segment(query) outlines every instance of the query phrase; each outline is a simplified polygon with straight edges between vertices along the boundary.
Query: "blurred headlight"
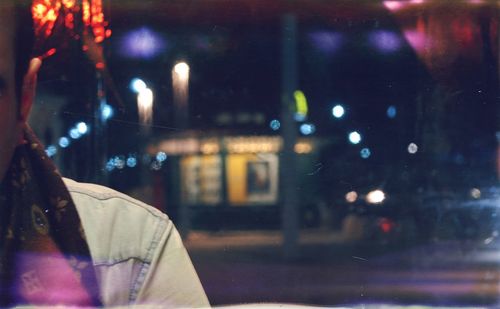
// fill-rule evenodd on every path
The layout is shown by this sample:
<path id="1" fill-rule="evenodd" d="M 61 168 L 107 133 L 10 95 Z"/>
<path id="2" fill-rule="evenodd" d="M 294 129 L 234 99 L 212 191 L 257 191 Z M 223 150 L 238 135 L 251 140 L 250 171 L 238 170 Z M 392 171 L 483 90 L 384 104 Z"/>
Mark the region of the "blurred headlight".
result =
<path id="1" fill-rule="evenodd" d="M 474 189 L 471 189 L 470 193 L 471 197 L 475 199 L 479 199 L 481 196 L 481 191 L 478 189 L 476 188 L 472 188 Z"/>
<path id="2" fill-rule="evenodd" d="M 383 191 L 379 190 L 376 190 L 369 192 L 366 197 L 366 201 L 369 203 L 373 204 L 377 204 L 382 203 L 385 199 L 385 194 Z"/>
<path id="3" fill-rule="evenodd" d="M 357 199 L 358 198 L 358 194 L 354 191 L 349 191 L 351 192 L 348 192 L 345 196 L 346 201 L 350 203 L 354 203 Z"/>

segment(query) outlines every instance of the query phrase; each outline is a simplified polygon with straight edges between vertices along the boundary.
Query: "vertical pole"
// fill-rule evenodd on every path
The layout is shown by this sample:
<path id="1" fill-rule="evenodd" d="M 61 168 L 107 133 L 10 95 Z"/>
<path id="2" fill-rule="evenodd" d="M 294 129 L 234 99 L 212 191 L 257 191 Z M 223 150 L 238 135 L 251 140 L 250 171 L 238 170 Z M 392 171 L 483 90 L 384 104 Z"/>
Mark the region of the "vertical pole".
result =
<path id="1" fill-rule="evenodd" d="M 297 22 L 295 16 L 291 14 L 285 14 L 282 19 L 282 112 L 281 117 L 283 145 L 280 168 L 281 184 L 282 230 L 284 239 L 283 244 L 284 255 L 286 259 L 295 259 L 298 255 L 298 234 L 299 230 L 298 209 L 296 163 L 296 157 L 294 149 L 297 137 L 297 128 L 293 117 L 294 113 L 294 98 L 293 93 L 297 88 L 298 71 L 297 64 Z"/>
<path id="2" fill-rule="evenodd" d="M 174 105 L 174 125 L 179 130 L 184 131 L 188 128 L 189 124 L 189 68 L 186 63 L 177 63 L 172 70 L 172 81 Z M 188 235 L 191 227 L 190 212 L 189 205 L 186 204 L 182 196 L 182 176 L 181 169 L 182 155 L 174 157 L 172 176 L 177 183 L 180 184 L 176 193 L 177 197 L 175 199 L 178 203 L 178 229 L 181 236 L 185 239 Z M 184 136 L 183 132 L 180 134 L 176 134 L 177 138 Z"/>

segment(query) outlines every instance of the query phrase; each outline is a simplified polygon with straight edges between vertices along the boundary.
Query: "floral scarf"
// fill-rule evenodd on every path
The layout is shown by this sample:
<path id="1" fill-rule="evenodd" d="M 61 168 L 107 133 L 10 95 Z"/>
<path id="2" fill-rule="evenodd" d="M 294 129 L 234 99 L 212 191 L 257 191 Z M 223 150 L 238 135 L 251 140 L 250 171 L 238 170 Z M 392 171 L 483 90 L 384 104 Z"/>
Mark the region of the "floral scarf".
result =
<path id="1" fill-rule="evenodd" d="M 100 306 L 97 282 L 88 247 L 78 213 L 69 193 L 60 175 L 46 154 L 43 147 L 31 130 L 27 129 L 25 133 L 25 143 L 17 147 L 10 167 L 0 185 L 0 307 L 24 304 L 51 305 Z"/>

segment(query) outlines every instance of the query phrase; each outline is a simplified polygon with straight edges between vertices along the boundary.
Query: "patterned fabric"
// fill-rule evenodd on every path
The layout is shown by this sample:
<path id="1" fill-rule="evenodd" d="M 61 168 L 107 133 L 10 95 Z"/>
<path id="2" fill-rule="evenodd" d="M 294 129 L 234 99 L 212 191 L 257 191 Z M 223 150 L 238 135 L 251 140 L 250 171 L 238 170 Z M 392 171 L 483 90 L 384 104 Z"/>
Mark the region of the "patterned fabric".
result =
<path id="1" fill-rule="evenodd" d="M 25 144 L 17 147 L 10 167 L 0 187 L 0 307 L 22 304 L 92 306 L 99 306 L 98 287 L 87 244 L 77 211 L 60 175 L 46 154 L 42 145 L 36 138 L 31 130 L 27 129 L 25 133 Z"/>

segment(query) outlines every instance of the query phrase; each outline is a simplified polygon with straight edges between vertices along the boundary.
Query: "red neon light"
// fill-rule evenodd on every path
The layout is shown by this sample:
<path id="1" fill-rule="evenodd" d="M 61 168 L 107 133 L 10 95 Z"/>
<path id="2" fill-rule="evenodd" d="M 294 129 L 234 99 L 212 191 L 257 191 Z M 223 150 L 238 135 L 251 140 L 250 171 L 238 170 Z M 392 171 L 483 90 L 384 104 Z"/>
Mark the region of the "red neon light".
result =
<path id="1" fill-rule="evenodd" d="M 91 34 L 96 43 L 101 43 L 107 38 L 111 36 L 111 30 L 106 28 L 109 25 L 104 16 L 102 0 L 34 0 L 32 6 L 32 12 L 35 29 L 35 34 L 38 40 L 45 40 L 52 36 L 57 31 L 65 29 L 69 33 L 72 38 L 78 39 L 84 34 Z M 76 29 L 77 19 L 81 19 L 82 29 Z"/>

